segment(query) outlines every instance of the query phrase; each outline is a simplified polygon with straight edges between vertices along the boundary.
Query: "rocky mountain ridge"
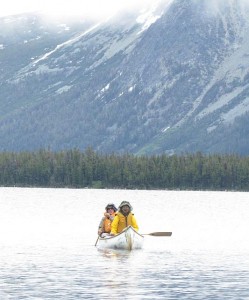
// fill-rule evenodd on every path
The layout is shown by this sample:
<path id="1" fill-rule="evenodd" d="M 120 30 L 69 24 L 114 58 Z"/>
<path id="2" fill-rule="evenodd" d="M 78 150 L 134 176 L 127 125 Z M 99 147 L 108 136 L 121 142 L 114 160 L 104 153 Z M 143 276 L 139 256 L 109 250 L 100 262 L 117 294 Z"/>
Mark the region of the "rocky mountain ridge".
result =
<path id="1" fill-rule="evenodd" d="M 248 134 L 248 122 L 249 100 L 248 94 L 249 16 L 248 6 L 243 0 L 218 1 L 220 2 L 190 0 L 157 1 L 142 11 L 117 16 L 101 22 L 87 20 L 47 23 L 43 21 L 40 15 L 29 14 L 0 19 L 0 140 L 0 149 L 9 151 L 32 150 L 49 147 L 54 150 L 73 148 L 84 149 L 89 146 L 103 152 L 131 152 L 139 154 L 197 152 L 213 153 L 217 152 L 236 153 L 245 155 L 249 153 Z"/>

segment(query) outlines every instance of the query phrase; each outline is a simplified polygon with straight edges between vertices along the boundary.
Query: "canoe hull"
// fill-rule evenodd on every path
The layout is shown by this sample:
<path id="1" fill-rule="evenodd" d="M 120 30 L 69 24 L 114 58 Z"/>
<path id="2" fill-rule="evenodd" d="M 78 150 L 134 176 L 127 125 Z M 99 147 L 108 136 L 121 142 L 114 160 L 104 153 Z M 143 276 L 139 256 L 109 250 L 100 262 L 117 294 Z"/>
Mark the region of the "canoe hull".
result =
<path id="1" fill-rule="evenodd" d="M 126 250 L 141 249 L 143 245 L 143 243 L 144 237 L 137 232 L 132 226 L 128 226 L 127 228 L 120 233 L 114 236 L 103 238 L 99 238 L 97 246 L 100 248 L 107 249 L 119 249 Z"/>

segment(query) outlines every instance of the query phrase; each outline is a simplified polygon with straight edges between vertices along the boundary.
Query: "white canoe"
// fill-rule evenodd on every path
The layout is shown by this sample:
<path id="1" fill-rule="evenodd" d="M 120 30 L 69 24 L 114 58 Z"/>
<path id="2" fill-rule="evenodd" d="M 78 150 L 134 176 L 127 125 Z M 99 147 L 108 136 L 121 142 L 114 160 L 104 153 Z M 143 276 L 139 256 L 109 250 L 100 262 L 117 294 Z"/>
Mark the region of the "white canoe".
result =
<path id="1" fill-rule="evenodd" d="M 107 237 L 103 238 L 99 237 L 97 245 L 99 248 L 106 249 L 106 248 L 113 249 L 119 249 L 126 250 L 141 249 L 143 244 L 144 237 L 135 230 L 132 226 L 129 226 L 126 228 L 120 233 L 114 236 Z"/>

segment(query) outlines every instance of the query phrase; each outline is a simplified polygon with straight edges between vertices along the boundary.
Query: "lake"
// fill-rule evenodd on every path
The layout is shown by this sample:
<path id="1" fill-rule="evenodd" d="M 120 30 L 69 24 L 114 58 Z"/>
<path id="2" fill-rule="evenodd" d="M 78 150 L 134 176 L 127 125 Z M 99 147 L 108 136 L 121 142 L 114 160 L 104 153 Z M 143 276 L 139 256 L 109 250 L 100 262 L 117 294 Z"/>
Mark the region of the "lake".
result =
<path id="1" fill-rule="evenodd" d="M 236 192 L 149 191 L 72 189 L 0 188 L 0 299 L 120 299 L 249 299 L 249 194 Z M 113 202 L 118 206 L 123 199 L 130 201 L 142 234 L 158 231 L 173 231 L 172 237 L 161 237 L 145 236 L 144 246 L 142 250 L 126 251 L 102 251 L 94 246 L 97 238 L 97 228 L 107 203 Z"/>

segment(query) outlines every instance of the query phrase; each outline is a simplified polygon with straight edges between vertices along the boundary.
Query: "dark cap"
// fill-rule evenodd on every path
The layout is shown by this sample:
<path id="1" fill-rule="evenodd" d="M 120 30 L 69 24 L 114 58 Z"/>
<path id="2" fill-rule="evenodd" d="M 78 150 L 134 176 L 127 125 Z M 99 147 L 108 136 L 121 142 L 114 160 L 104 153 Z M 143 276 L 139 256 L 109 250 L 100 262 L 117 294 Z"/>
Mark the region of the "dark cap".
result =
<path id="1" fill-rule="evenodd" d="M 112 203 L 108 203 L 106 207 L 105 208 L 106 212 L 108 209 L 113 209 L 116 213 L 117 209 L 116 206 Z"/>

